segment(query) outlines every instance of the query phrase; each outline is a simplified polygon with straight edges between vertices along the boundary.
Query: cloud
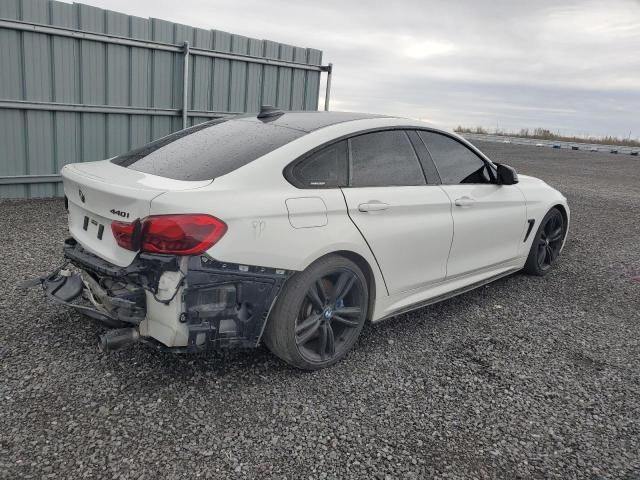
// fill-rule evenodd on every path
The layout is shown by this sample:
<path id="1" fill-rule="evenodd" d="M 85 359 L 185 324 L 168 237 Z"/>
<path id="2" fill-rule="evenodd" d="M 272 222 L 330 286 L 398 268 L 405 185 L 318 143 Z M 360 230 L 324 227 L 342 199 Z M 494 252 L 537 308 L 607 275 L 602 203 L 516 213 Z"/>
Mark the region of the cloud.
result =
<path id="1" fill-rule="evenodd" d="M 509 128 L 545 126 L 569 133 L 614 134 L 640 136 L 640 123 L 637 112 L 640 108 L 640 3 L 634 0 L 579 0 L 520 2 L 505 0 L 470 2 L 462 0 L 439 1 L 425 0 L 296 1 L 280 0 L 183 0 L 177 9 L 174 0 L 85 0 L 90 4 L 141 16 L 153 16 L 204 28 L 211 28 L 323 50 L 325 63 L 331 61 L 335 66 L 332 97 L 332 108 L 395 114 L 430 119 L 447 127 L 459 124 Z"/>
<path id="2" fill-rule="evenodd" d="M 410 37 L 405 37 L 401 39 L 398 51 L 403 55 L 412 59 L 423 60 L 429 57 L 440 56 L 455 53 L 456 47 L 451 43 L 434 40 L 423 40 Z"/>

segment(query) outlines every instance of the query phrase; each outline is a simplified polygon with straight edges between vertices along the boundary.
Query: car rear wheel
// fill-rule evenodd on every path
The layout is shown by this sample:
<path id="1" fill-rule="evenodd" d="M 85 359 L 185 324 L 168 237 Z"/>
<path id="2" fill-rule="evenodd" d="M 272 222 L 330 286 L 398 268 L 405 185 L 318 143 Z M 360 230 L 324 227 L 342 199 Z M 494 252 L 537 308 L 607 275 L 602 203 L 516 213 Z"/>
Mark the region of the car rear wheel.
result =
<path id="1" fill-rule="evenodd" d="M 532 275 L 543 276 L 552 268 L 560 253 L 565 234 L 566 227 L 563 215 L 557 208 L 553 208 L 546 214 L 541 223 L 532 244 L 531 249 L 524 268 L 525 272 Z"/>
<path id="2" fill-rule="evenodd" d="M 358 338 L 366 319 L 368 304 L 368 292 L 366 278 L 358 266 L 350 260 L 338 255 L 329 255 L 318 260 L 302 272 L 296 274 L 288 280 L 269 317 L 263 338 L 270 351 L 294 367 L 306 370 L 315 370 L 329 366 L 344 358 Z"/>

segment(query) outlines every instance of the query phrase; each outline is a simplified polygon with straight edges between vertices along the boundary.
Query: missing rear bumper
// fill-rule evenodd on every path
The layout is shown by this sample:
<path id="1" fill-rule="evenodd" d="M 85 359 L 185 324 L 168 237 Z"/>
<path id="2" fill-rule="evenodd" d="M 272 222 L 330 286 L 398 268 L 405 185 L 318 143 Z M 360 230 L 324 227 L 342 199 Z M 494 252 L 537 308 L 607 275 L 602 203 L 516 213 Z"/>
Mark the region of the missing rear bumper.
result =
<path id="1" fill-rule="evenodd" d="M 190 257 L 188 264 L 187 285 L 184 291 L 184 319 L 189 333 L 187 349 L 192 350 L 200 350 L 204 346 L 215 349 L 236 348 L 250 348 L 258 345 L 267 320 L 268 314 L 284 282 L 289 275 L 287 271 L 268 268 L 225 263 L 216 261 L 206 256 Z"/>
<path id="2" fill-rule="evenodd" d="M 195 352 L 236 348 L 250 348 L 258 345 L 271 307 L 284 283 L 292 272 L 264 267 L 233 264 L 219 262 L 207 256 L 177 257 L 162 255 L 140 254 L 129 267 L 119 267 L 111 264 L 85 250 L 72 239 L 65 241 L 64 252 L 67 261 L 80 270 L 74 273 L 65 266 L 38 280 L 47 296 L 53 302 L 71 307 L 88 316 L 98 320 L 109 327 L 135 327 L 140 332 L 139 341 L 152 344 L 157 348 L 182 352 Z"/>
<path id="3" fill-rule="evenodd" d="M 62 266 L 45 276 L 26 282 L 21 286 L 24 288 L 32 287 L 37 285 L 41 286 L 47 299 L 56 304 L 66 306 L 97 320 L 109 327 L 115 327 L 122 326 L 122 323 L 106 312 L 97 309 L 86 304 L 75 303 L 82 295 L 85 287 L 80 274 L 74 273 L 67 269 L 68 262 L 65 262 Z"/>

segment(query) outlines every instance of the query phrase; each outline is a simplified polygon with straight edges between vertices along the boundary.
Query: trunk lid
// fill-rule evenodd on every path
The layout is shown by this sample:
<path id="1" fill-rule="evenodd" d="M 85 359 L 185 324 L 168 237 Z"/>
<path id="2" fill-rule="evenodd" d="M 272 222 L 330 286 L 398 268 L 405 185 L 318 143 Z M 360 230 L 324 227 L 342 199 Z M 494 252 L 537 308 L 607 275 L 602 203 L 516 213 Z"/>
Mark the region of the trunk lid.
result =
<path id="1" fill-rule="evenodd" d="M 63 179 L 65 194 L 68 200 L 68 216 L 70 233 L 82 246 L 92 253 L 118 266 L 127 266 L 134 260 L 136 253 L 120 247 L 116 242 L 111 229 L 111 221 L 131 222 L 149 215 L 151 201 L 160 194 L 171 191 L 184 191 L 203 187 L 210 184 L 213 180 L 195 181 L 180 181 L 143 173 L 116 165 L 109 160 L 65 165 L 61 172 Z"/>

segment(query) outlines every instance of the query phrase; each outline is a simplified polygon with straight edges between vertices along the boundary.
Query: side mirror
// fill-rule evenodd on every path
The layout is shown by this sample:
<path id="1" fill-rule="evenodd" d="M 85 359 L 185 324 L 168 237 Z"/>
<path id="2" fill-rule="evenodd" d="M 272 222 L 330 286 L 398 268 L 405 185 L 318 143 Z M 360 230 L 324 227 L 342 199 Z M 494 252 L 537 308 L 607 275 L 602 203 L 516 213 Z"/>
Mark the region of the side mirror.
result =
<path id="1" fill-rule="evenodd" d="M 501 164 L 497 164 L 497 179 L 499 184 L 504 185 L 510 185 L 517 184 L 519 181 L 518 176 L 515 169 L 507 165 Z"/>

